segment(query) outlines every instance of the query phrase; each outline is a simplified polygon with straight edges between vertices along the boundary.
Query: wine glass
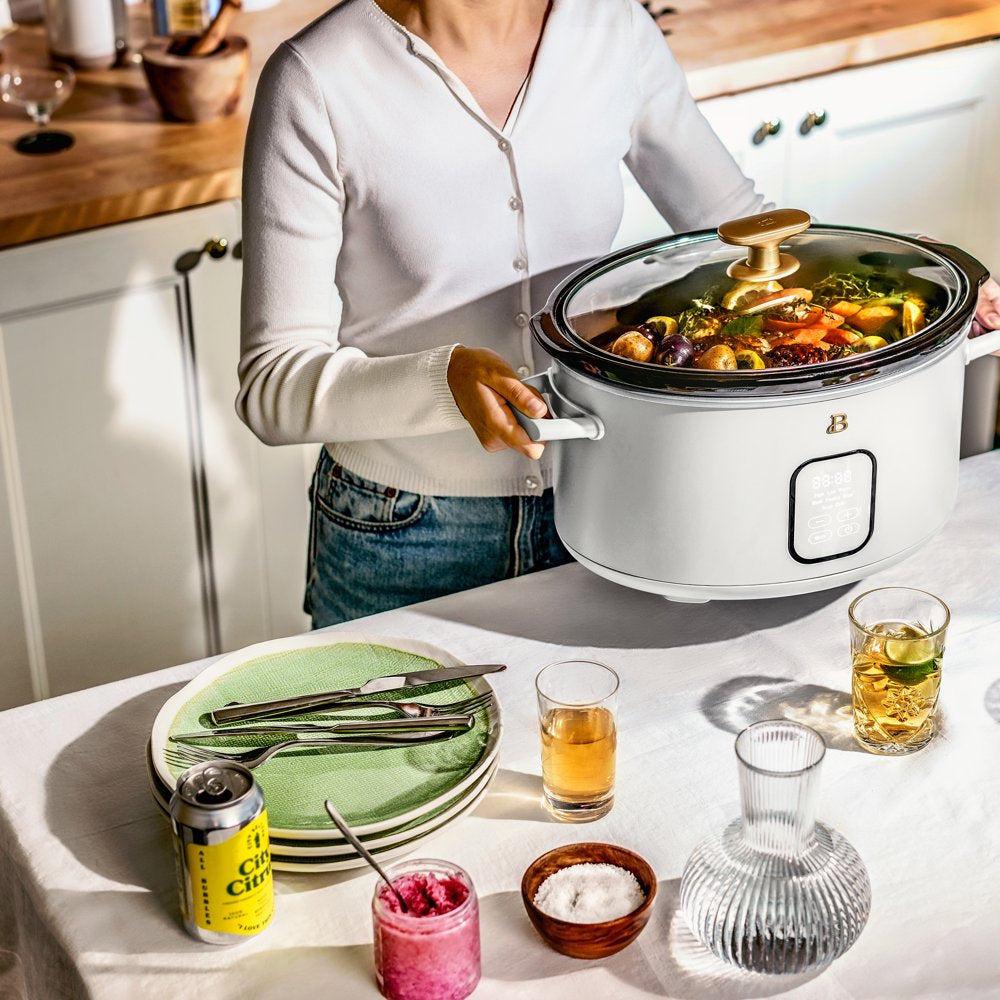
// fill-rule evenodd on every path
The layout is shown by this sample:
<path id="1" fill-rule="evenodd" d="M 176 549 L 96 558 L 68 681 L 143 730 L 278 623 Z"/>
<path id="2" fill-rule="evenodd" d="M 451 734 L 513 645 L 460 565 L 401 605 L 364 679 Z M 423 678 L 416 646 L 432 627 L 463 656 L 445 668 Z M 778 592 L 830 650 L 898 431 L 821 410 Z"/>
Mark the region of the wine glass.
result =
<path id="1" fill-rule="evenodd" d="M 55 63 L 45 67 L 38 66 L 0 65 L 0 101 L 22 106 L 36 125 L 43 126 L 48 125 L 54 112 L 71 94 L 75 83 L 75 73 L 67 66 Z M 33 154 L 56 152 L 73 146 L 74 138 L 70 133 L 53 130 L 42 130 L 23 135 L 14 145 L 18 152 Z"/>

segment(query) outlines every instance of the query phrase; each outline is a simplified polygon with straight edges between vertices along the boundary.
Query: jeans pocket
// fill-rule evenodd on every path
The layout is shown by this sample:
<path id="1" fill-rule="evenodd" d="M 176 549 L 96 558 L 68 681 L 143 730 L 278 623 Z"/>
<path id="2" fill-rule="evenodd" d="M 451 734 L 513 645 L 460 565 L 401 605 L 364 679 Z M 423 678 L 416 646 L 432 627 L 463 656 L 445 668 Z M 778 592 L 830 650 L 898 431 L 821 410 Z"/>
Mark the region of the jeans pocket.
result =
<path id="1" fill-rule="evenodd" d="M 427 510 L 427 500 L 425 496 L 381 484 L 356 475 L 332 460 L 324 450 L 316 475 L 313 500 L 316 510 L 343 527 L 363 532 L 382 533 L 397 531 L 417 523 Z"/>

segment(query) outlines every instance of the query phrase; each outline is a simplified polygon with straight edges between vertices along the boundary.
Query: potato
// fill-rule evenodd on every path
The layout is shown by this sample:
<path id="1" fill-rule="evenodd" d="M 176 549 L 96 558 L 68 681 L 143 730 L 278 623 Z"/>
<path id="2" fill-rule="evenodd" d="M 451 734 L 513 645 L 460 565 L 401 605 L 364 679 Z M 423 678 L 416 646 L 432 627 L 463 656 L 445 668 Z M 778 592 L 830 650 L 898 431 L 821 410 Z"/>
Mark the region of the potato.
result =
<path id="1" fill-rule="evenodd" d="M 694 366 L 701 369 L 714 370 L 736 370 L 737 366 L 736 356 L 731 347 L 719 344 L 712 347 L 702 353 L 694 362 Z"/>
<path id="2" fill-rule="evenodd" d="M 619 336 L 611 346 L 611 352 L 616 355 L 642 362 L 649 361 L 652 357 L 654 349 L 652 342 L 646 337 L 635 331 L 629 331 Z"/>

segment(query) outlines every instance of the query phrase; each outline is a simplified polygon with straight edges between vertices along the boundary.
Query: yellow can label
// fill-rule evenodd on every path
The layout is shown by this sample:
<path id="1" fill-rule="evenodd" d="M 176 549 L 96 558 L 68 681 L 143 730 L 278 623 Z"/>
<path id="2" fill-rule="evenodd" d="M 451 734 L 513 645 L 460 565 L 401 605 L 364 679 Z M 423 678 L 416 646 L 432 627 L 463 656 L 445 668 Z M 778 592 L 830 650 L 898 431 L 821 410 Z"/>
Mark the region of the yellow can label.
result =
<path id="1" fill-rule="evenodd" d="M 186 865 L 190 892 L 188 896 L 193 912 L 185 915 L 202 929 L 228 934 L 252 936 L 267 927 L 273 916 L 273 888 L 268 835 L 267 810 L 227 840 L 213 845 L 186 844 Z"/>

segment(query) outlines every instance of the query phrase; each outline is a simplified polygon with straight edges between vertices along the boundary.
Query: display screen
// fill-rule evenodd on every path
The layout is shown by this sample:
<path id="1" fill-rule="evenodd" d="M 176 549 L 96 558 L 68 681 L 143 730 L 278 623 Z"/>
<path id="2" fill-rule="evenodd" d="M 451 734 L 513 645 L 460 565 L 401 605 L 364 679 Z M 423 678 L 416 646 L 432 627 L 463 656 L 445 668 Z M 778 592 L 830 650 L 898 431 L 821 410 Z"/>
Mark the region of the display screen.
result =
<path id="1" fill-rule="evenodd" d="M 800 465 L 793 474 L 790 487 L 790 504 L 789 545 L 792 556 L 800 562 L 816 562 L 853 554 L 863 548 L 871 536 L 874 524 L 875 458 L 870 452 L 861 450 L 809 461 Z"/>

